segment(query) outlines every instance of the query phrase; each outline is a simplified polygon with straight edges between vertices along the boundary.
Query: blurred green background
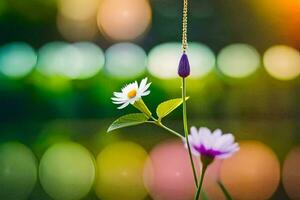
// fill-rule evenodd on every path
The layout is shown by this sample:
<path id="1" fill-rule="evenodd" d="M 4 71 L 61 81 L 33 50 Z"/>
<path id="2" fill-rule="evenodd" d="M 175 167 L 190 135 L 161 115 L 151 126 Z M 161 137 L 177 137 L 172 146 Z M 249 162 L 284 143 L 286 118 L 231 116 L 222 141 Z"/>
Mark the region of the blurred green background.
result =
<path id="1" fill-rule="evenodd" d="M 174 137 L 164 131 L 147 125 L 117 131 L 118 133 L 106 134 L 106 129 L 115 118 L 129 112 L 135 112 L 134 107 L 119 111 L 111 101 L 112 93 L 119 90 L 125 84 L 147 76 L 152 83 L 150 95 L 143 99 L 153 111 L 159 103 L 167 99 L 181 97 L 180 80 L 176 74 L 177 67 L 181 52 L 181 17 L 182 1 L 169 0 L 0 0 L 0 144 L 4 145 L 11 141 L 20 141 L 32 150 L 38 161 L 49 147 L 59 142 L 72 140 L 83 145 L 96 157 L 106 147 L 120 141 L 131 141 L 140 145 L 134 152 L 149 152 L 163 141 Z M 280 171 L 265 179 L 266 189 L 261 192 L 250 186 L 262 181 L 254 178 L 249 182 L 240 183 L 240 188 L 228 185 L 237 199 L 299 199 L 300 193 L 296 188 L 300 183 L 299 173 L 300 155 L 298 148 L 300 141 L 299 129 L 300 109 L 300 53 L 300 2 L 296 0 L 190 0 L 188 38 L 190 42 L 188 51 L 193 75 L 188 80 L 188 111 L 189 125 L 206 126 L 212 129 L 220 128 L 225 132 L 233 132 L 238 141 L 254 140 L 262 142 L 275 156 L 275 168 L 280 166 Z M 23 195 L 25 199 L 52 199 L 38 182 L 32 191 Z M 179 109 L 166 119 L 166 124 L 181 132 L 181 110 Z M 109 193 L 99 192 L 99 185 L 84 199 L 119 199 Z M 9 163 L 4 160 L 12 157 L 14 152 L 4 151 L 3 145 L 0 149 L 0 163 Z M 266 170 L 261 162 L 250 175 L 243 171 L 245 177 L 255 176 L 255 171 Z M 141 196 L 129 196 L 123 199 L 136 200 L 143 199 L 147 194 L 141 189 Z M 147 199 L 169 199 L 155 197 L 150 191 Z M 115 184 L 103 182 L 103 188 L 111 187 Z M 5 167 L 0 168 L 0 180 L 4 172 Z M 14 193 L 23 192 L 17 186 Z M 240 193 L 248 194 L 247 197 L 240 198 Z M 213 191 L 210 199 L 221 199 L 213 195 Z M 133 194 L 139 191 L 127 189 Z M 3 178 L 0 184 L 7 184 Z M 240 162 L 241 167 L 248 167 Z"/>

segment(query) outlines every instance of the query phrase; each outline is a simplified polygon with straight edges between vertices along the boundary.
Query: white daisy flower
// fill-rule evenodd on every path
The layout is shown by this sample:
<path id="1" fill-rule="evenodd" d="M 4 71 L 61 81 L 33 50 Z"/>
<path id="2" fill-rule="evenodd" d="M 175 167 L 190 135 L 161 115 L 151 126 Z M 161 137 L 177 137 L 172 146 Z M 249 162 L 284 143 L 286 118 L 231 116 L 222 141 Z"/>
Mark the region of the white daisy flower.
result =
<path id="1" fill-rule="evenodd" d="M 110 98 L 112 99 L 114 104 L 123 104 L 117 108 L 119 109 L 122 109 L 131 104 L 133 105 L 135 102 L 141 99 L 141 97 L 146 96 L 150 94 L 150 91 L 147 89 L 150 87 L 151 83 L 147 83 L 147 78 L 144 78 L 141 82 L 139 86 L 137 82 L 138 81 L 136 81 L 125 86 L 121 89 L 121 92 L 114 92 L 114 97 Z"/>
<path id="2" fill-rule="evenodd" d="M 211 159 L 217 158 L 221 159 L 225 159 L 231 156 L 236 152 L 239 150 L 239 144 L 235 142 L 235 139 L 233 135 L 229 133 L 225 134 L 222 134 L 222 130 L 218 129 L 212 132 L 207 128 L 203 127 L 202 127 L 198 130 L 197 131 L 196 127 L 192 127 L 190 135 L 188 137 L 192 153 L 196 156 L 203 156 L 207 157 Z M 187 147 L 186 141 L 184 138 L 185 146 Z"/>

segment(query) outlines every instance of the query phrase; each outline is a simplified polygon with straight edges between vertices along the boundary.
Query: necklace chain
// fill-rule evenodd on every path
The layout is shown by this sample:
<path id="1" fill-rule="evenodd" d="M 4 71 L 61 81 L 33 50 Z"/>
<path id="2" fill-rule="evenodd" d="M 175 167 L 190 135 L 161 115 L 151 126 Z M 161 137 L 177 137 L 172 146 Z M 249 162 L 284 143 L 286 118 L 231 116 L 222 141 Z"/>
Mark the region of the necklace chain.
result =
<path id="1" fill-rule="evenodd" d="M 182 48 L 183 52 L 186 52 L 188 46 L 187 37 L 187 33 L 188 17 L 188 0 L 183 0 L 183 11 L 182 28 Z"/>

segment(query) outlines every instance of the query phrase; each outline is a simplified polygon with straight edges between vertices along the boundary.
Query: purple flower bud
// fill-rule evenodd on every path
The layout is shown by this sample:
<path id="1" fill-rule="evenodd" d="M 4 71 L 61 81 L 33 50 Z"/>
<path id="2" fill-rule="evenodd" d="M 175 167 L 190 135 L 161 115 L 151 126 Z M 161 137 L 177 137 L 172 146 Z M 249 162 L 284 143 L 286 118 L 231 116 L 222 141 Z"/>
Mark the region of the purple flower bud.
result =
<path id="1" fill-rule="evenodd" d="M 179 64 L 178 71 L 178 75 L 183 78 L 184 78 L 190 75 L 190 67 L 187 55 L 184 52 L 183 55 L 181 57 Z"/>

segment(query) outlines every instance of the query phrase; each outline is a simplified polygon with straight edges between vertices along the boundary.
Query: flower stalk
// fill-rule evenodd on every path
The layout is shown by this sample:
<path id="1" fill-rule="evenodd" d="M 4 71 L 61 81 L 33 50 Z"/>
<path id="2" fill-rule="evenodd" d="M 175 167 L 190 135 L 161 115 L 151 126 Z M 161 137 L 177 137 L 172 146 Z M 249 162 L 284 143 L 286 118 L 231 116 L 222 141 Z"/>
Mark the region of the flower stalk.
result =
<path id="1" fill-rule="evenodd" d="M 208 166 L 208 165 L 203 163 L 202 172 L 201 171 L 200 181 L 198 186 L 197 191 L 195 195 L 194 200 L 198 200 L 199 199 L 202 187 L 205 174 L 206 170 Z"/>
<path id="2" fill-rule="evenodd" d="M 232 200 L 232 198 L 230 194 L 223 183 L 221 181 L 217 181 L 217 183 L 221 189 L 223 193 L 227 200 Z"/>
<path id="3" fill-rule="evenodd" d="M 136 101 L 134 101 L 136 102 L 132 105 L 139 110 L 150 118 L 152 115 L 151 111 L 150 111 L 144 102 L 142 98 L 140 99 Z"/>
<path id="4" fill-rule="evenodd" d="M 209 165 L 213 162 L 214 158 L 209 156 L 203 156 L 201 157 L 200 157 L 202 165 L 202 170 L 200 180 L 194 200 L 198 200 L 200 196 L 202 187 L 205 174 L 206 171 Z"/>
<path id="5" fill-rule="evenodd" d="M 183 111 L 183 128 L 184 126 L 185 139 L 187 143 L 188 151 L 189 156 L 193 173 L 193 175 L 196 187 L 198 187 L 198 183 L 197 174 L 194 163 L 193 158 L 189 141 L 188 134 L 189 134 L 188 129 L 187 119 L 186 102 L 186 79 L 184 78 L 182 78 L 182 97 L 183 105 L 182 103 Z"/>

